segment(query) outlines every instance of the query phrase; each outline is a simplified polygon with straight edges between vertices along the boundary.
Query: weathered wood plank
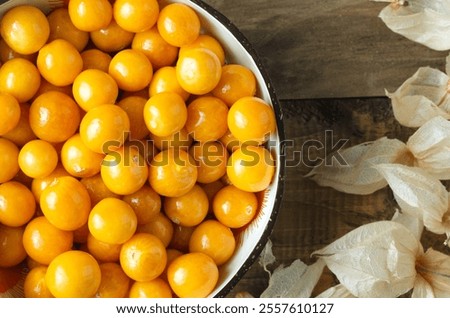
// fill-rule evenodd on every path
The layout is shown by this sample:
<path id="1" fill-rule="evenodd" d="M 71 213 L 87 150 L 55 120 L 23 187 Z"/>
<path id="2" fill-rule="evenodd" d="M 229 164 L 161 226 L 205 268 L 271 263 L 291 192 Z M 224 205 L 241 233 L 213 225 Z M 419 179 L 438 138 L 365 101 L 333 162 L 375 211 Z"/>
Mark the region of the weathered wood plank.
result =
<path id="1" fill-rule="evenodd" d="M 447 52 L 435 52 L 421 45 L 412 42 L 390 31 L 378 17 L 379 12 L 387 4 L 361 0 L 317 1 L 313 0 L 250 0 L 246 1 L 232 0 L 204 0 L 209 4 L 221 12 L 233 22 L 251 42 L 263 61 L 272 79 L 280 99 L 340 97 L 384 96 L 384 89 L 395 90 L 406 78 L 410 76 L 421 66 L 429 66 L 443 69 Z"/>

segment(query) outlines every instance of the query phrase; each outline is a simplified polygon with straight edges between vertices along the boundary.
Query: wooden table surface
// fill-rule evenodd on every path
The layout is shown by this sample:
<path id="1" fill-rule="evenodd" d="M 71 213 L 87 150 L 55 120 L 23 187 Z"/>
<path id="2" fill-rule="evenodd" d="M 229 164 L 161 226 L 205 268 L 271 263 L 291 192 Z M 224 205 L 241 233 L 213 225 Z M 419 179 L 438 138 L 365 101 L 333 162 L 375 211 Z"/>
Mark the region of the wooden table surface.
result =
<path id="1" fill-rule="evenodd" d="M 447 52 L 437 52 L 410 41 L 390 31 L 377 16 L 386 3 L 363 0 L 318 1 L 314 0 L 205 0 L 205 2 L 221 12 L 236 25 L 254 46 L 270 76 L 279 98 L 284 116 L 284 125 L 286 138 L 294 141 L 294 148 L 288 150 L 287 156 L 302 149 L 302 145 L 309 139 L 324 140 L 326 130 L 332 130 L 334 140 L 347 139 L 347 147 L 385 136 L 405 140 L 411 134 L 411 130 L 399 126 L 393 117 L 390 102 L 385 96 L 384 90 L 393 91 L 421 66 L 428 66 L 443 69 Z M 368 196 L 345 195 L 328 188 L 323 188 L 302 177 L 311 169 L 305 163 L 286 169 L 285 192 L 279 214 L 271 238 L 277 262 L 272 269 L 281 264 L 288 265 L 297 257 L 310 264 L 309 255 L 357 226 L 373 221 L 390 218 L 394 211 L 395 203 L 391 193 L 387 188 Z M 257 297 L 267 286 L 268 276 L 256 262 L 228 296 L 233 297 L 237 292 L 246 291 Z M 325 272 L 317 290 L 323 289 L 334 284 L 336 279 L 330 274 Z M 434 238 L 430 237 L 431 245 Z"/>

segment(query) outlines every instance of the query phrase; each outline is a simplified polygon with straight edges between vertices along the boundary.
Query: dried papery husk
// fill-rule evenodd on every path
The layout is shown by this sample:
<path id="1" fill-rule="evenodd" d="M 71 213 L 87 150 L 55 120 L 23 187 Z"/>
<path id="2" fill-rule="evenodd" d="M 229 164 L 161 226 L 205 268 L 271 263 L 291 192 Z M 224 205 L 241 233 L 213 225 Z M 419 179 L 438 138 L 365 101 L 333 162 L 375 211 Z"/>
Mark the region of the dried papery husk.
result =
<path id="1" fill-rule="evenodd" d="M 413 297 L 435 297 L 439 298 L 443 297 L 450 298 L 450 256 L 429 248 L 423 255 L 418 258 L 416 267 L 418 275 L 420 277 L 413 293 Z"/>
<path id="2" fill-rule="evenodd" d="M 309 266 L 302 262 L 301 260 L 297 259 L 292 264 L 287 267 L 279 266 L 271 275 L 267 289 L 261 294 L 260 298 L 306 298 L 311 297 L 311 294 L 322 274 L 325 264 L 322 260 L 319 260 L 315 263 Z"/>
<path id="3" fill-rule="evenodd" d="M 338 285 L 331 287 L 315 297 L 318 298 L 355 298 L 355 296 L 351 294 L 349 290 L 344 286 L 342 284 L 338 284 Z"/>
<path id="4" fill-rule="evenodd" d="M 443 51 L 450 49 L 450 39 L 447 34 L 450 34 L 450 0 L 409 0 L 407 1 L 395 1 L 386 7 L 380 12 L 379 16 L 389 29 L 396 33 L 401 35 L 413 41 L 426 46 L 434 50 Z"/>
<path id="5" fill-rule="evenodd" d="M 386 94 L 391 100 L 394 115 L 397 121 L 402 125 L 408 127 L 416 128 L 421 126 L 434 117 L 440 116 L 446 119 L 450 119 L 450 102 L 448 96 L 448 88 L 449 78 L 446 74 L 439 70 L 428 67 L 421 67 L 413 76 L 408 79 L 393 93 L 386 92 Z"/>
<path id="6" fill-rule="evenodd" d="M 332 161 L 331 165 L 322 164 L 313 168 L 305 177 L 309 177 L 321 186 L 326 186 L 331 187 L 341 192 L 364 195 L 373 193 L 378 190 L 384 188 L 387 184 L 384 178 L 374 167 L 379 164 L 386 163 L 400 163 L 408 165 L 412 165 L 413 159 L 411 154 L 404 143 L 399 140 L 383 137 L 375 141 L 363 143 L 340 151 L 340 155 L 347 164 L 343 165 L 336 160 L 325 160 L 324 163 Z"/>
<path id="7" fill-rule="evenodd" d="M 424 227 L 423 221 L 421 218 L 404 213 L 397 209 L 393 216 L 391 220 L 395 222 L 399 223 L 405 226 L 415 237 L 419 242 L 421 239 Z"/>
<path id="8" fill-rule="evenodd" d="M 352 294 L 357 297 L 397 297 L 404 294 L 413 288 L 416 275 L 415 262 L 417 257 L 423 253 L 422 246 L 416 238 L 406 227 L 399 223 L 391 221 L 378 221 L 358 227 L 324 248 L 313 253 L 313 256 L 323 259 L 330 270 L 335 274 L 339 281 Z"/>
<path id="9" fill-rule="evenodd" d="M 267 267 L 276 262 L 276 258 L 273 253 L 272 248 L 272 241 L 269 239 L 260 255 L 258 263 L 269 275 L 270 277 L 271 273 Z"/>
<path id="10" fill-rule="evenodd" d="M 384 164 L 377 167 L 380 172 L 386 179 L 402 212 L 418 218 L 422 220 L 425 227 L 430 231 L 437 234 L 441 234 L 450 233 L 450 221 L 448 217 L 449 203 L 449 194 L 442 182 L 438 179 L 421 168 L 415 167 L 408 167 L 397 164 Z"/>
<path id="11" fill-rule="evenodd" d="M 415 158 L 415 166 L 420 167 L 441 180 L 446 180 L 450 179 L 450 122 L 446 119 L 440 116 L 438 116 L 431 119 L 418 129 L 407 141 L 407 146 Z"/>

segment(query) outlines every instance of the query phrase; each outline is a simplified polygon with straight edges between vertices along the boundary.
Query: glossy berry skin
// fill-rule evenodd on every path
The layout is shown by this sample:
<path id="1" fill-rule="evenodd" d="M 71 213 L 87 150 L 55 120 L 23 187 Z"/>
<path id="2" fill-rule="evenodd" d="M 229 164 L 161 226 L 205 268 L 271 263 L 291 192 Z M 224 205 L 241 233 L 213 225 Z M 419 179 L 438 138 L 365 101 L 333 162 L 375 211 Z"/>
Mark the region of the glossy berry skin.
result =
<path id="1" fill-rule="evenodd" d="M 273 109 L 268 104 L 258 97 L 243 97 L 236 101 L 231 107 L 228 113 L 227 121 L 230 132 L 241 142 L 261 144 L 265 142 L 276 129 L 276 123 Z"/>
<path id="2" fill-rule="evenodd" d="M 72 250 L 59 255 L 49 264 L 45 277 L 45 282 L 52 295 L 61 298 L 84 298 L 93 297 L 100 286 L 101 278 L 101 271 L 98 262 L 89 254 L 85 252 L 76 250 Z"/>
<path id="3" fill-rule="evenodd" d="M 149 169 L 149 182 L 152 188 L 160 195 L 170 197 L 179 197 L 189 192 L 194 186 L 197 180 L 197 168 L 193 160 L 188 153 L 182 150 L 171 148 L 162 151 L 157 155 L 153 159 Z"/>
<path id="4" fill-rule="evenodd" d="M 187 117 L 187 109 L 184 100 L 177 94 L 173 92 L 162 92 L 151 97 L 146 103 L 144 109 L 144 119 L 148 129 L 153 134 L 160 137 L 169 136 L 181 130 L 186 123 Z"/>
<path id="5" fill-rule="evenodd" d="M 98 153 L 106 153 L 122 146 L 127 136 L 130 129 L 130 122 L 127 114 L 123 109 L 116 105 L 112 104 L 105 104 L 91 109 L 86 113 L 81 122 L 79 132 L 84 144 L 91 150 Z"/>
<path id="6" fill-rule="evenodd" d="M 189 44 L 196 40 L 200 33 L 200 21 L 195 11 L 185 4 L 175 3 L 165 6 L 161 11 L 157 21 L 157 25 L 159 32 L 165 41 L 174 46 L 179 47 Z"/>
<path id="7" fill-rule="evenodd" d="M 37 139 L 39 140 L 33 140 L 24 145 L 20 151 L 18 161 L 20 167 L 24 174 L 32 178 L 42 178 L 47 176 L 51 174 L 56 167 L 58 163 L 58 154 L 56 150 L 53 145 L 46 141 Z"/>
<path id="8" fill-rule="evenodd" d="M 129 195 L 139 190 L 146 183 L 148 176 L 148 166 L 144 159 L 136 148 L 130 147 L 122 147 L 106 155 L 101 166 L 101 176 L 106 186 L 113 192 L 120 195 Z"/>
<path id="9" fill-rule="evenodd" d="M 0 164 L 2 168 L 0 171 L 0 183 L 3 183 L 9 181 L 14 178 L 17 173 L 18 173 L 20 168 L 18 163 L 19 149 L 14 143 L 7 139 L 0 137 Z"/>
<path id="10" fill-rule="evenodd" d="M 228 185 L 217 192 L 213 200 L 213 212 L 218 221 L 231 228 L 239 228 L 248 224 L 255 216 L 258 211 L 258 201 L 256 196 L 254 193 L 241 190 L 232 185 Z"/>
<path id="11" fill-rule="evenodd" d="M 27 224 L 23 237 L 23 242 L 27 255 L 39 263 L 47 266 L 55 257 L 63 253 L 72 249 L 73 241 L 73 233 L 70 231 L 65 231 L 57 228 L 50 223 L 43 215 L 35 218 Z"/>
<path id="12" fill-rule="evenodd" d="M 234 253 L 236 245 L 234 235 L 230 228 L 215 220 L 206 220 L 196 227 L 189 241 L 189 252 L 201 252 L 211 257 L 218 266 L 224 264 Z"/>
<path id="13" fill-rule="evenodd" d="M 0 111 L 1 115 L 0 120 L 0 135 L 3 135 L 9 132 L 15 128 L 19 122 L 21 113 L 20 105 L 16 98 L 11 95 L 7 93 L 0 93 Z"/>
<path id="14" fill-rule="evenodd" d="M 113 12 L 111 4 L 108 0 L 71 0 L 68 4 L 68 12 L 71 20 L 75 27 L 80 30 L 87 32 L 95 31 L 108 26 L 111 21 L 113 16 Z"/>
<path id="15" fill-rule="evenodd" d="M 15 58 L 4 63 L 0 69 L 0 92 L 7 93 L 13 96 L 20 103 L 27 102 L 35 95 L 39 88 L 41 83 L 41 77 L 37 67 L 31 62 L 23 58 Z"/>
<path id="16" fill-rule="evenodd" d="M 80 113 L 80 109 L 74 100 L 66 94 L 56 91 L 50 91 L 42 94 L 33 101 L 29 110 L 29 120 L 30 126 L 36 136 L 43 140 L 53 143 L 57 143 L 65 141 L 75 134 L 80 123 L 81 114 Z"/>
<path id="17" fill-rule="evenodd" d="M 266 148 L 254 146 L 242 146 L 230 156 L 227 168 L 227 176 L 233 185 L 242 190 L 250 192 L 257 192 L 265 190 L 271 184 L 275 171 L 275 163 L 270 152 Z"/>
<path id="18" fill-rule="evenodd" d="M 88 221 L 88 217 L 91 209 L 91 204 L 89 195 L 85 187 L 78 180 L 73 177 L 61 177 L 57 179 L 41 193 L 40 202 L 40 206 L 43 213 L 51 224 L 62 230 L 73 231 L 83 226 Z"/>
<path id="19" fill-rule="evenodd" d="M 63 39 L 56 39 L 44 46 L 39 52 L 36 63 L 40 73 L 47 81 L 56 86 L 62 86 L 71 85 L 76 77 L 83 69 L 83 62 L 80 54 L 73 44 Z"/>
<path id="20" fill-rule="evenodd" d="M 157 0 L 115 0 L 113 7 L 114 19 L 123 29 L 134 33 L 146 31 L 154 26 L 157 20 L 159 12 L 159 5 Z"/>
<path id="21" fill-rule="evenodd" d="M 26 224 L 32 219 L 36 211 L 36 203 L 33 194 L 26 186 L 19 182 L 14 181 L 11 181 L 0 184 L 0 222 L 5 225 L 13 227 L 18 227 Z"/>
<path id="22" fill-rule="evenodd" d="M 98 240 L 110 244 L 123 244 L 133 236 L 136 230 L 137 224 L 137 218 L 132 208 L 126 203 L 119 199 L 113 198 L 106 198 L 95 205 L 92 209 L 89 215 L 88 225 L 90 233 Z"/>
<path id="23" fill-rule="evenodd" d="M 256 93 L 256 78 L 252 71 L 246 67 L 238 64 L 229 64 L 224 66 L 223 65 L 221 78 L 217 86 L 213 89 L 212 94 L 225 102 L 230 107 L 241 98 L 254 96 Z"/>
<path id="24" fill-rule="evenodd" d="M 15 51 L 22 54 L 31 54 L 37 52 L 47 41 L 50 31 L 49 24 L 46 17 L 42 11 L 35 7 L 26 5 L 22 5 L 9 10 L 3 17 L 0 24 L 1 36 L 10 47 Z"/>
<path id="25" fill-rule="evenodd" d="M 122 246 L 120 257 L 120 263 L 125 273 L 133 280 L 143 282 L 153 280 L 163 273 L 167 262 L 167 255 L 165 247 L 161 241 L 154 235 L 146 233 L 137 233 Z"/>
<path id="26" fill-rule="evenodd" d="M 181 298 L 198 298 L 208 296 L 214 288 L 218 280 L 219 272 L 217 266 L 211 258 L 205 254 L 201 253 L 188 253 L 174 259 L 168 268 L 167 275 L 169 283 L 174 293 Z"/>
<path id="27" fill-rule="evenodd" d="M 228 114 L 228 106 L 218 98 L 210 96 L 206 96 L 204 97 L 200 97 L 191 102 L 187 108 L 188 112 L 186 127 L 188 133 L 196 140 L 203 143 L 205 142 L 218 140 L 227 132 L 228 128 L 227 123 L 225 119 Z"/>
<path id="28" fill-rule="evenodd" d="M 118 96 L 118 86 L 114 79 L 107 73 L 96 69 L 90 69 L 81 72 L 75 79 L 72 88 L 72 92 L 75 100 L 83 110 L 88 111 L 92 108 L 98 106 L 105 104 L 114 104 Z"/>
<path id="29" fill-rule="evenodd" d="M 142 52 L 131 49 L 126 49 L 117 53 L 112 59 L 109 66 L 109 73 L 117 83 L 120 89 L 127 91 L 135 92 L 146 88 L 149 84 L 153 75 L 153 68 L 150 61 Z"/>
<path id="30" fill-rule="evenodd" d="M 183 89 L 191 94 L 200 95 L 206 94 L 212 91 L 216 86 L 218 84 L 221 77 L 222 67 L 219 58 L 210 50 L 203 48 L 197 48 L 186 51 L 183 55 L 181 55 L 177 61 L 176 68 L 177 79 Z"/>
<path id="31" fill-rule="evenodd" d="M 176 197 L 169 197 L 164 200 L 164 210 L 167 216 L 176 224 L 189 227 L 198 225 L 204 220 L 208 212 L 209 204 L 206 194 L 202 188 L 198 185 L 195 185 L 190 191 L 183 195 Z"/>

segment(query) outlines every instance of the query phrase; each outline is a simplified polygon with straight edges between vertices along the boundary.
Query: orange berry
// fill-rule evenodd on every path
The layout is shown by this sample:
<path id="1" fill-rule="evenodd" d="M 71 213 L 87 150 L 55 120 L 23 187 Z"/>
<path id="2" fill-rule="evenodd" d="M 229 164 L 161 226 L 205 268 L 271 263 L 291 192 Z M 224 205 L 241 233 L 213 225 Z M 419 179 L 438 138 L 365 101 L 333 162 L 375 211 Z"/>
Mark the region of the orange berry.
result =
<path id="1" fill-rule="evenodd" d="M 122 244 L 111 244 L 103 242 L 97 239 L 90 233 L 88 233 L 86 242 L 87 246 L 87 251 L 93 256 L 94 256 L 97 261 L 102 262 L 115 262 L 119 261 L 120 251 Z"/>
<path id="2" fill-rule="evenodd" d="M 41 194 L 44 189 L 46 188 L 56 180 L 56 178 L 64 176 L 71 176 L 65 169 L 62 165 L 63 164 L 58 164 L 56 167 L 49 175 L 42 178 L 34 178 L 32 181 L 31 186 L 31 190 L 34 196 L 37 203 L 39 203 Z"/>
<path id="3" fill-rule="evenodd" d="M 211 257 L 218 266 L 223 264 L 228 261 L 233 254 L 236 246 L 234 235 L 230 228 L 215 220 L 208 220 L 199 224 L 193 232 L 189 242 L 189 252 L 201 252 Z"/>
<path id="4" fill-rule="evenodd" d="M 150 61 L 152 65 L 156 70 L 162 67 L 167 66 L 173 65 L 177 58 L 178 54 L 179 48 L 171 45 L 164 40 L 159 33 L 157 27 L 155 26 L 150 29 L 142 32 L 136 33 L 134 37 L 131 45 L 132 49 L 138 50 L 145 54 Z"/>
<path id="5" fill-rule="evenodd" d="M 40 202 L 40 206 L 43 213 L 51 224 L 60 229 L 68 231 L 73 231 L 83 226 L 88 220 L 89 213 L 91 209 L 91 204 L 89 195 L 85 187 L 78 180 L 73 177 L 59 177 L 41 193 Z"/>
<path id="6" fill-rule="evenodd" d="M 133 237 L 123 244 L 120 255 L 120 263 L 125 273 L 132 279 L 136 281 L 149 281 L 155 279 L 164 271 L 167 260 L 167 256 L 165 247 L 158 237 L 145 233 L 136 233 Z"/>
<path id="7" fill-rule="evenodd" d="M 38 137 L 43 140 L 54 143 L 64 142 L 65 141 L 75 134 L 80 123 L 80 109 L 74 100 L 66 94 L 56 91 L 50 91 L 42 94 L 34 100 L 30 108 L 29 120 L 31 128 L 36 135 Z"/>
<path id="8" fill-rule="evenodd" d="M 0 255 L 3 255 L 0 259 L 0 268 L 4 267 L 8 268 L 19 264 L 26 259 L 27 255 L 22 242 L 23 235 L 24 231 L 24 227 L 11 227 L 4 225 L 0 223 Z"/>
<path id="9" fill-rule="evenodd" d="M 47 17 L 48 19 L 50 29 L 49 42 L 50 42 L 56 39 L 63 39 L 69 42 L 74 45 L 77 50 L 81 52 L 85 48 L 88 43 L 89 39 L 89 33 L 81 30 L 75 27 L 70 18 L 69 12 L 67 8 L 62 7 L 52 10 Z"/>
<path id="10" fill-rule="evenodd" d="M 11 181 L 0 184 L 0 222 L 7 226 L 16 227 L 24 225 L 31 220 L 35 213 L 36 205 L 33 194 L 26 186 L 21 183 L 13 181 Z"/>
<path id="11" fill-rule="evenodd" d="M 47 265 L 57 256 L 72 249 L 73 241 L 73 233 L 70 231 L 65 231 L 57 228 L 50 223 L 43 215 L 39 217 L 35 218 L 26 225 L 23 237 L 23 244 L 28 256 L 40 264 Z"/>
<path id="12" fill-rule="evenodd" d="M 66 141 L 62 147 L 60 156 L 61 158 L 61 162 L 67 172 L 74 177 L 91 177 L 99 173 L 105 155 L 91 151 L 83 142 L 79 134 L 75 134 Z"/>
<path id="13" fill-rule="evenodd" d="M 196 140 L 202 142 L 214 141 L 220 139 L 228 131 L 227 123 L 224 119 L 227 117 L 228 111 L 226 104 L 216 97 L 207 96 L 203 97 L 199 97 L 189 104 L 187 110 L 188 114 L 186 124 L 187 132 Z"/>
<path id="14" fill-rule="evenodd" d="M 105 104 L 114 104 L 118 95 L 118 86 L 114 79 L 109 74 L 97 69 L 88 69 L 78 74 L 74 81 L 72 88 L 74 99 L 83 110 L 88 111 L 92 108 Z"/>
<path id="15" fill-rule="evenodd" d="M 242 97 L 232 105 L 228 113 L 227 121 L 230 132 L 241 142 L 253 142 L 259 144 L 263 144 L 276 129 L 276 125 L 274 112 L 271 106 L 261 99 L 257 97 Z"/>
<path id="16" fill-rule="evenodd" d="M 205 254 L 201 253 L 189 253 L 178 257 L 170 264 L 167 273 L 169 283 L 174 293 L 181 298 L 196 298 L 205 297 L 209 295 L 217 284 L 219 273 L 217 266 L 211 258 Z"/>
<path id="17" fill-rule="evenodd" d="M 88 111 L 81 121 L 79 131 L 81 137 L 85 145 L 91 150 L 98 153 L 106 153 L 122 146 L 127 136 L 130 129 L 130 122 L 127 114 L 121 107 L 111 104 L 106 104 L 92 108 Z"/>
<path id="18" fill-rule="evenodd" d="M 90 38 L 96 48 L 100 49 L 101 51 L 109 53 L 112 52 L 117 52 L 131 45 L 134 35 L 134 33 L 128 31 L 119 26 L 115 20 L 112 20 L 110 24 L 106 27 L 92 32 L 90 34 Z"/>
<path id="19" fill-rule="evenodd" d="M 137 191 L 131 194 L 123 196 L 123 201 L 129 204 L 133 209 L 137 216 L 138 224 L 146 224 L 150 222 L 156 218 L 159 214 L 161 210 L 161 199 L 160 195 L 153 190 L 149 185 L 144 185 Z"/>
<path id="20" fill-rule="evenodd" d="M 38 266 L 31 269 L 27 275 L 24 282 L 24 294 L 25 298 L 52 298 L 53 296 L 46 286 L 45 279 L 45 275 L 47 271 L 47 266 Z"/>
<path id="21" fill-rule="evenodd" d="M 126 49 L 117 53 L 112 59 L 109 66 L 109 73 L 116 81 L 120 89 L 133 92 L 141 90 L 148 86 L 153 76 L 153 68 L 149 60 L 142 52 L 131 49 Z"/>
<path id="22" fill-rule="evenodd" d="M 231 228 L 239 228 L 249 223 L 255 216 L 258 210 L 258 201 L 256 196 L 254 193 L 241 190 L 232 185 L 230 185 L 223 188 L 217 192 L 213 200 L 213 212 L 218 221 Z"/>
<path id="23" fill-rule="evenodd" d="M 137 218 L 132 208 L 126 203 L 119 199 L 113 198 L 106 198 L 95 205 L 89 215 L 88 225 L 91 234 L 98 240 L 110 244 L 122 244 L 129 240 L 132 237 L 136 230 L 137 224 Z"/>
<path id="24" fill-rule="evenodd" d="M 83 70 L 92 69 L 97 69 L 107 73 L 109 69 L 109 65 L 112 58 L 111 56 L 97 49 L 87 49 L 89 50 L 85 50 L 79 55 L 82 57 L 83 63 Z"/>
<path id="25" fill-rule="evenodd" d="M 108 189 L 103 180 L 100 173 L 96 175 L 91 177 L 83 178 L 80 181 L 86 188 L 89 194 L 91 201 L 92 206 L 96 205 L 99 202 L 104 199 L 109 197 L 116 198 L 121 198 L 121 196 L 112 192 L 112 191 Z"/>
<path id="26" fill-rule="evenodd" d="M 180 47 L 191 43 L 196 40 L 200 33 L 200 21 L 195 11 L 187 5 L 179 3 L 174 3 L 166 6 L 161 10 L 157 21 L 157 25 L 159 32 L 165 41 L 174 46 Z"/>
<path id="27" fill-rule="evenodd" d="M 36 93 L 40 87 L 41 77 L 37 67 L 31 62 L 23 58 L 17 58 L 10 60 L 3 64 L 0 69 L 0 92 L 8 93 L 17 99 L 17 101 L 21 103 L 29 101 Z"/>
<path id="28" fill-rule="evenodd" d="M 129 287 L 131 283 L 130 279 L 123 271 L 119 264 L 115 263 L 104 263 L 100 264 L 101 276 L 101 282 L 95 296 L 98 298 L 124 298 L 128 296 Z"/>
<path id="29" fill-rule="evenodd" d="M 223 177 L 226 173 L 226 169 L 228 160 L 228 153 L 225 147 L 219 142 L 207 142 L 196 144 L 190 148 L 189 152 L 193 159 L 196 160 L 198 169 L 198 176 L 197 181 L 200 183 L 209 183 L 214 182 L 218 180 Z"/>
<path id="30" fill-rule="evenodd" d="M 71 0 L 68 4 L 68 12 L 71 20 L 77 29 L 88 32 L 95 31 L 108 26 L 113 17 L 113 13 L 112 6 L 108 0 Z"/>
<path id="31" fill-rule="evenodd" d="M 178 150 L 170 147 L 168 150 L 165 150 L 156 155 L 153 159 L 149 169 L 149 181 L 151 186 L 158 194 L 169 197 L 176 197 L 181 196 L 189 192 L 195 185 L 197 178 L 197 168 L 189 154 L 182 150 Z"/>
<path id="32" fill-rule="evenodd" d="M 0 165 L 3 169 L 0 169 L 0 183 L 4 183 L 13 179 L 20 169 L 18 163 L 19 150 L 17 146 L 12 142 L 7 139 L 0 137 Z"/>
<path id="33" fill-rule="evenodd" d="M 43 46 L 40 50 L 38 55 L 36 64 L 42 76 L 50 83 L 57 86 L 64 86 L 72 84 L 77 76 L 83 69 L 83 61 L 80 54 L 74 45 L 66 40 L 62 39 L 56 39 Z"/>
<path id="34" fill-rule="evenodd" d="M 53 145 L 46 141 L 42 140 L 32 140 L 23 146 L 19 153 L 18 162 L 21 170 L 28 176 L 32 178 L 42 178 L 47 176 L 51 174 L 56 167 L 58 163 L 58 155 L 56 150 Z"/>
<path id="35" fill-rule="evenodd" d="M 230 107 L 241 98 L 245 97 L 254 96 L 256 92 L 256 78 L 252 71 L 243 65 L 233 64 L 230 64 L 223 66 L 221 78 L 217 86 L 212 90 L 212 94 L 225 102 Z"/>
<path id="36" fill-rule="evenodd" d="M 175 67 L 171 66 L 166 66 L 159 69 L 154 73 L 153 78 L 149 86 L 149 96 L 152 97 L 159 93 L 168 92 L 172 92 L 178 94 L 185 102 L 191 95 L 183 89 L 176 78 L 176 71 Z"/>
<path id="37" fill-rule="evenodd" d="M 20 5 L 11 9 L 5 13 L 1 20 L 0 27 L 2 37 L 9 46 L 15 51 L 22 54 L 31 54 L 37 52 L 47 41 L 50 31 L 48 20 L 43 12 L 37 8 L 30 5 Z"/>
<path id="38" fill-rule="evenodd" d="M 203 48 L 195 48 L 187 51 L 182 55 L 179 58 L 176 65 L 177 80 L 183 89 L 191 94 L 200 95 L 206 94 L 210 92 L 216 87 L 219 82 L 221 77 L 222 67 L 219 58 L 210 50 Z"/>
<path id="39" fill-rule="evenodd" d="M 146 103 L 144 109 L 144 119 L 148 129 L 154 135 L 162 137 L 172 135 L 182 129 L 186 123 L 187 115 L 187 109 L 184 101 L 178 94 L 171 92 L 164 92 L 152 96 Z"/>
<path id="40" fill-rule="evenodd" d="M 158 1 L 154 0 L 116 0 L 114 3 L 114 20 L 124 29 L 130 32 L 142 32 L 151 28 L 156 23 L 159 12 L 159 6 Z"/>
<path id="41" fill-rule="evenodd" d="M 101 281 L 101 271 L 99 265 L 92 255 L 82 251 L 72 250 L 63 253 L 57 256 L 49 265 L 45 277 L 45 282 L 49 290 L 55 297 L 74 298 L 84 298 L 93 297 L 99 288 Z"/>
<path id="42" fill-rule="evenodd" d="M 156 278 L 150 281 L 142 282 L 134 282 L 131 286 L 129 293 L 129 298 L 172 298 L 172 292 L 170 286 L 165 281 L 160 278 Z"/>
<path id="43" fill-rule="evenodd" d="M 7 93 L 0 93 L 0 135 L 3 135 L 9 132 L 15 128 L 19 122 L 20 118 L 20 107 L 19 103 L 16 98 L 11 95 Z"/>
<path id="44" fill-rule="evenodd" d="M 137 229 L 137 233 L 145 233 L 152 234 L 159 238 L 166 248 L 171 241 L 173 234 L 173 224 L 169 218 L 162 213 L 158 213 L 151 221 L 145 224 L 139 225 Z"/>
<path id="45" fill-rule="evenodd" d="M 176 197 L 167 197 L 164 201 L 164 210 L 167 216 L 176 224 L 189 227 L 200 224 L 205 218 L 208 212 L 209 204 L 206 194 L 202 188 L 198 185 L 195 185 L 190 191 L 183 195 Z"/>
<path id="46" fill-rule="evenodd" d="M 144 109 L 147 99 L 139 96 L 129 96 L 120 100 L 117 104 L 119 106 L 126 112 L 129 118 L 130 122 L 130 139 L 137 140 L 143 139 L 149 135 L 149 131 L 145 123 L 144 116 Z"/>
<path id="47" fill-rule="evenodd" d="M 253 146 L 243 146 L 237 150 L 230 156 L 227 168 L 227 176 L 233 185 L 242 190 L 252 192 L 257 192 L 265 190 L 271 184 L 275 171 L 275 163 L 270 152 L 265 148 Z"/>
<path id="48" fill-rule="evenodd" d="M 127 195 L 137 192 L 147 182 L 149 170 L 147 164 L 136 148 L 132 147 L 121 147 L 115 151 L 108 153 L 105 157 L 101 166 L 101 176 L 106 186 L 113 192 L 120 195 Z"/>
<path id="49" fill-rule="evenodd" d="M 205 48 L 211 50 L 219 59 L 222 65 L 226 64 L 225 63 L 225 53 L 223 48 L 219 41 L 212 36 L 207 34 L 200 34 L 197 38 L 196 40 L 189 44 L 182 46 L 180 49 L 179 55 L 183 55 L 185 51 L 195 48 Z"/>

